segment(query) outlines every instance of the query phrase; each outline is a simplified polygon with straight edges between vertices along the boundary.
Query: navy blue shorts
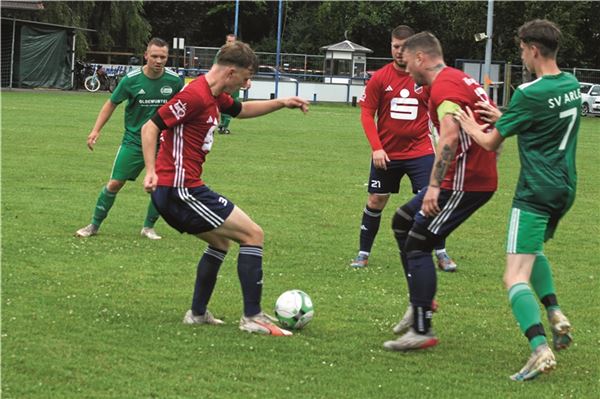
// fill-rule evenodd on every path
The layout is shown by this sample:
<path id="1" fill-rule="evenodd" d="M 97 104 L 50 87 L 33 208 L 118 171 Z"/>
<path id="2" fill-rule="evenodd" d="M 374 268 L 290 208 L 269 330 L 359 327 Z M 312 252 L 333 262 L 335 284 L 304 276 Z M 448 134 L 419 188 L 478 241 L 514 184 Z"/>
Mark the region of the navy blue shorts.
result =
<path id="1" fill-rule="evenodd" d="M 233 210 L 235 205 L 229 200 L 205 186 L 191 188 L 177 187 L 158 186 L 151 195 L 153 203 L 160 214 L 169 225 L 177 230 L 181 233 L 197 234 L 209 231 L 218 228 L 227 218 Z"/>
<path id="2" fill-rule="evenodd" d="M 441 189 L 438 200 L 438 204 L 441 210 L 436 216 L 431 217 L 427 217 L 422 213 L 421 208 L 427 187 L 418 193 L 413 199 L 406 204 L 414 216 L 414 221 L 413 226 L 418 225 L 426 229 L 436 236 L 444 238 L 446 237 L 466 220 L 478 209 L 490 200 L 495 192 L 472 192 L 456 191 Z"/>
<path id="3" fill-rule="evenodd" d="M 434 153 L 422 157 L 404 160 L 396 160 L 390 161 L 387 165 L 387 170 L 380 169 L 376 169 L 372 161 L 371 166 L 368 189 L 368 193 L 386 194 L 399 192 L 400 184 L 404 175 L 408 175 L 411 182 L 413 193 L 417 193 L 422 187 L 428 186 L 432 167 L 435 157 Z"/>

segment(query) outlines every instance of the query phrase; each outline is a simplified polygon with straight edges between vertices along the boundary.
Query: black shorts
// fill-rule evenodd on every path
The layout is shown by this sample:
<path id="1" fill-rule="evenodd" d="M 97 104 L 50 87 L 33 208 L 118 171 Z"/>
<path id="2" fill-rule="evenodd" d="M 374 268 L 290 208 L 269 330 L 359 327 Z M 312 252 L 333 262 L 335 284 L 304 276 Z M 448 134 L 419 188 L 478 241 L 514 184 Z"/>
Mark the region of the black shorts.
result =
<path id="1" fill-rule="evenodd" d="M 235 205 L 229 200 L 217 193 L 210 190 L 207 186 L 203 186 L 191 188 L 159 186 L 151 195 L 153 203 L 160 214 L 168 224 L 177 230 L 181 233 L 197 234 L 209 231 L 218 228 L 227 218 L 233 210 Z"/>
<path id="2" fill-rule="evenodd" d="M 441 210 L 436 216 L 430 217 L 426 217 L 421 211 L 422 202 L 427 190 L 427 188 L 420 191 L 407 205 L 414 216 L 414 225 L 419 225 L 425 228 L 436 236 L 445 238 L 473 214 L 478 209 L 490 200 L 495 192 L 469 192 L 441 189 L 438 200 L 438 204 Z"/>
<path id="3" fill-rule="evenodd" d="M 368 187 L 368 192 L 375 194 L 383 194 L 398 193 L 401 181 L 405 173 L 409 177 L 412 187 L 412 192 L 416 194 L 420 189 L 428 185 L 432 167 L 435 157 L 434 153 L 422 157 L 404 160 L 396 160 L 390 161 L 387 165 L 387 170 L 377 169 L 371 161 L 371 168 Z"/>

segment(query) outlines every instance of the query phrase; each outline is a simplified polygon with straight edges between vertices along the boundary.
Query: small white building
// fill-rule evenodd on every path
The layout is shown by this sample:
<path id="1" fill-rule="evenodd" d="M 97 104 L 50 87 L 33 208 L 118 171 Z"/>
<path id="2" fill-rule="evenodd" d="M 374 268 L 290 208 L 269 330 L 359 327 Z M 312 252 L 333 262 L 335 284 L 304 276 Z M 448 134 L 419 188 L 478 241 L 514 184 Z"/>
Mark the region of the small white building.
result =
<path id="1" fill-rule="evenodd" d="M 374 52 L 370 49 L 347 40 L 338 43 L 321 47 L 321 50 L 326 50 L 324 65 L 324 83 L 339 83 L 346 84 L 350 83 L 359 84 L 363 83 L 367 76 L 366 71 L 366 54 Z"/>

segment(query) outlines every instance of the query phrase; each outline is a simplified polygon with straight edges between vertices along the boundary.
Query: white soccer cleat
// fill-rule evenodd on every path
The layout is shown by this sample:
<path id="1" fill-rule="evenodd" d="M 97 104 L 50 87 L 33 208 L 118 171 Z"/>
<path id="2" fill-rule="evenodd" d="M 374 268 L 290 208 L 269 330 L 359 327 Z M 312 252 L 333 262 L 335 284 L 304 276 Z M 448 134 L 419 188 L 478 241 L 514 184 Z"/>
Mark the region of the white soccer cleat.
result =
<path id="1" fill-rule="evenodd" d="M 148 227 L 143 227 L 140 234 L 145 237 L 152 240 L 160 240 L 162 237 L 157 234 L 154 228 Z"/>
<path id="2" fill-rule="evenodd" d="M 437 345 L 439 341 L 431 329 L 427 334 L 418 334 L 414 329 L 410 328 L 405 334 L 395 340 L 387 341 L 383 345 L 385 349 L 396 351 L 406 351 L 424 349 Z"/>
<path id="3" fill-rule="evenodd" d="M 399 335 L 404 333 L 412 327 L 414 319 L 414 313 L 413 308 L 411 304 L 409 304 L 405 313 L 400 321 L 393 328 L 393 333 Z"/>
<path id="4" fill-rule="evenodd" d="M 187 325 L 196 324 L 223 325 L 225 321 L 215 318 L 210 311 L 206 310 L 205 314 L 201 315 L 194 315 L 191 309 L 186 312 L 183 320 L 183 324 L 189 324 Z"/>
<path id="5" fill-rule="evenodd" d="M 96 235 L 98 232 L 99 228 L 100 227 L 93 224 L 90 224 L 76 231 L 75 236 L 78 237 L 85 238 Z"/>
<path id="6" fill-rule="evenodd" d="M 531 355 L 527 363 L 519 372 L 512 375 L 509 377 L 514 381 L 525 381 L 534 379 L 542 373 L 547 373 L 555 369 L 557 364 L 553 353 L 546 343 L 537 347 L 535 351 Z"/>
<path id="7" fill-rule="evenodd" d="M 562 311 L 558 309 L 548 312 L 548 319 L 550 323 L 551 328 L 553 337 L 553 345 L 555 350 L 559 351 L 568 348 L 571 344 L 573 340 L 571 333 L 572 328 L 570 323 L 566 316 L 562 312 Z"/>
<path id="8" fill-rule="evenodd" d="M 239 326 L 240 330 L 249 332 L 277 336 L 290 336 L 294 334 L 292 332 L 281 328 L 274 324 L 277 319 L 262 312 L 254 316 L 250 317 L 243 316 L 241 317 Z"/>

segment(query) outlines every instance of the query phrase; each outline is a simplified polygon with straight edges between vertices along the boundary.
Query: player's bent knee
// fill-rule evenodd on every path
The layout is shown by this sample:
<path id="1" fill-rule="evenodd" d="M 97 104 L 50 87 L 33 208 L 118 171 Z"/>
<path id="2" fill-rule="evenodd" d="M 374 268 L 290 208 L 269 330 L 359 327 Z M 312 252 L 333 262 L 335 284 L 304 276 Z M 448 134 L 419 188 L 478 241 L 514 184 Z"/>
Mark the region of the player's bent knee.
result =
<path id="1" fill-rule="evenodd" d="M 115 193 L 119 191 L 125 185 L 125 181 L 123 181 L 111 179 L 106 186 L 109 192 Z"/>
<path id="2" fill-rule="evenodd" d="M 407 236 L 407 235 L 413 224 L 413 218 L 405 207 L 401 207 L 397 209 L 392 218 L 392 229 L 395 234 L 402 236 Z"/>
<path id="3" fill-rule="evenodd" d="M 390 195 L 370 194 L 369 194 L 368 198 L 367 205 L 370 209 L 374 209 L 383 210 L 385 207 L 388 201 Z"/>
<path id="4" fill-rule="evenodd" d="M 263 246 L 264 238 L 264 233 L 262 228 L 256 223 L 252 222 L 247 228 L 245 232 L 245 237 L 240 244 L 245 245 L 254 245 Z"/>

